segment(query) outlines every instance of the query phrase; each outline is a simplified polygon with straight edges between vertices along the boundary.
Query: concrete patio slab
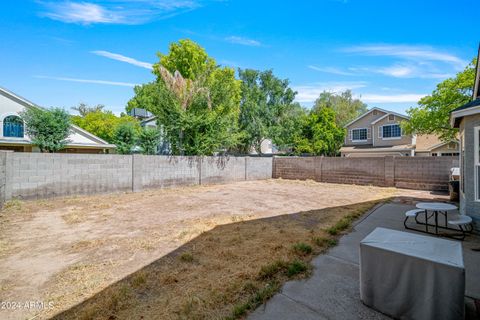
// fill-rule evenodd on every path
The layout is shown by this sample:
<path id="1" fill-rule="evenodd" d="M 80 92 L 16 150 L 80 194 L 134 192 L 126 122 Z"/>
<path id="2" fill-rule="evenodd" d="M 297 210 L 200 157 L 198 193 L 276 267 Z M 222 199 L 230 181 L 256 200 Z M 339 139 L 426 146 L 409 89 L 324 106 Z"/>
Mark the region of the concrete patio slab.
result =
<path id="1" fill-rule="evenodd" d="M 287 282 L 279 293 L 265 305 L 257 309 L 248 319 L 309 319 L 313 316 L 317 319 L 388 319 L 388 317 L 369 308 L 362 304 L 359 293 L 359 244 L 362 239 L 377 227 L 383 227 L 403 231 L 419 233 L 411 230 L 405 230 L 403 223 L 405 217 L 404 213 L 416 207 L 410 204 L 394 203 L 388 203 L 374 209 L 355 224 L 352 231 L 341 238 L 338 245 L 326 253 L 313 259 L 314 272 L 311 277 L 305 280 Z M 471 249 L 480 247 L 480 237 L 471 235 L 463 242 L 464 256 L 464 261 L 466 272 L 466 298 L 468 307 L 467 316 L 475 313 L 472 309 L 473 299 L 480 299 L 480 253 Z"/>

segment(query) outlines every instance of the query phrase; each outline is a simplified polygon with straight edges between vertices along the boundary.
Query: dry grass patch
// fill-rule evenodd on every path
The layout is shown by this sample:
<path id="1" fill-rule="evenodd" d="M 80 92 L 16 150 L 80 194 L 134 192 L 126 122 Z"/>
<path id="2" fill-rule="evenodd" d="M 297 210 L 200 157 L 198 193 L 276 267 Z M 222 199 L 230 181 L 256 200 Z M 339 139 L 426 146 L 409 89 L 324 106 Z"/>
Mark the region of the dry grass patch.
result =
<path id="1" fill-rule="evenodd" d="M 311 269 L 310 260 L 316 255 L 335 245 L 339 235 L 348 230 L 355 219 L 383 200 L 375 200 L 367 202 L 254 220 L 233 222 L 229 221 L 197 236 L 174 252 L 148 265 L 107 288 L 81 304 L 56 316 L 56 319 L 159 319 L 236 319 L 242 317 L 276 293 L 284 282 L 290 279 L 308 276 Z M 81 274 L 89 269 L 82 268 L 72 271 L 64 280 L 75 278 L 82 279 Z M 86 283 L 86 291 L 91 287 Z M 198 228 L 207 228 L 207 224 Z"/>

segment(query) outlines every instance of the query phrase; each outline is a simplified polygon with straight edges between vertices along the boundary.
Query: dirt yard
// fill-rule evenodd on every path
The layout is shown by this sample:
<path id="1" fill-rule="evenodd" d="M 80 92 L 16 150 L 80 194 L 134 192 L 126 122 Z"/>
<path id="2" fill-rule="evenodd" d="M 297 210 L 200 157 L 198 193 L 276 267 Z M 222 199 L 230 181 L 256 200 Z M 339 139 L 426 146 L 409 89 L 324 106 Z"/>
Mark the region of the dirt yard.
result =
<path id="1" fill-rule="evenodd" d="M 285 279 L 298 273 L 308 274 L 302 263 L 335 243 L 335 236 L 349 227 L 350 220 L 362 214 L 379 202 L 398 196 L 411 196 L 421 198 L 436 197 L 426 192 L 385 188 L 316 183 L 311 181 L 268 180 L 221 185 L 145 191 L 140 193 L 127 193 L 7 203 L 0 215 L 0 319 L 48 318 L 63 311 L 57 318 L 103 318 L 108 319 L 125 318 L 212 318 L 241 317 L 251 308 L 271 295 Z"/>

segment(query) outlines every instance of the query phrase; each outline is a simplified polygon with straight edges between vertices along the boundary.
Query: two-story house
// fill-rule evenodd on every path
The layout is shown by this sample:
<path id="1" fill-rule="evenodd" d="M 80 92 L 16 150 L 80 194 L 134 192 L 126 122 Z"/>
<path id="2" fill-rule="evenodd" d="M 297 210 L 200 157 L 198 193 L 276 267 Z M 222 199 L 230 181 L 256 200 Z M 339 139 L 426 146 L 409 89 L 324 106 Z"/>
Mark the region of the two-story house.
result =
<path id="1" fill-rule="evenodd" d="M 410 119 L 406 116 L 395 112 L 389 111 L 379 108 L 372 108 L 346 125 L 347 132 L 344 145 L 341 149 L 341 155 L 345 157 L 385 156 L 389 155 L 404 156 L 413 156 L 415 147 L 413 141 L 413 135 L 405 135 L 400 125 L 401 121 Z"/>
<path id="2" fill-rule="evenodd" d="M 408 121 L 409 117 L 398 113 L 378 108 L 372 108 L 346 125 L 347 133 L 344 144 L 340 151 L 343 157 L 364 157 L 387 156 L 458 156 L 458 141 L 446 142 L 442 142 L 436 135 L 419 135 L 405 134 L 399 124 L 403 121 Z"/>

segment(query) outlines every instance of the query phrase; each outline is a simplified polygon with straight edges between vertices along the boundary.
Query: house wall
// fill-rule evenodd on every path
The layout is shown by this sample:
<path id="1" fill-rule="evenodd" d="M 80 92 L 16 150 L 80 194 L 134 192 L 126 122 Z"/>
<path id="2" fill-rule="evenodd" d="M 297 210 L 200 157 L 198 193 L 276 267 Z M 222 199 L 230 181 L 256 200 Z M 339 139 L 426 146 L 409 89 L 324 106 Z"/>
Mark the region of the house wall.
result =
<path id="1" fill-rule="evenodd" d="M 377 119 L 385 115 L 385 113 L 381 111 L 377 110 L 377 114 L 373 116 L 373 111 L 371 111 L 366 115 L 353 123 L 351 125 L 347 126 L 347 134 L 345 140 L 345 144 L 346 146 L 357 145 L 366 145 L 371 144 L 373 143 L 372 136 L 373 136 L 373 132 L 372 131 L 368 140 L 364 142 L 354 142 L 349 138 L 351 138 L 350 134 L 350 130 L 360 128 L 364 128 L 371 129 L 371 123 Z"/>
<path id="2" fill-rule="evenodd" d="M 474 147 L 475 143 L 474 134 L 474 128 L 480 126 L 480 114 L 464 117 L 460 125 L 460 132 L 463 137 L 465 146 L 464 159 L 464 172 L 461 166 L 461 179 L 464 179 L 463 183 L 464 185 L 464 193 L 461 193 L 460 198 L 460 204 L 461 212 L 472 217 L 475 221 L 476 230 L 480 231 L 480 202 L 475 200 L 475 180 L 476 174 L 475 170 Z"/>
<path id="3" fill-rule="evenodd" d="M 450 168 L 458 165 L 458 157 L 419 158 L 411 157 L 398 157 L 388 156 L 381 158 L 377 157 L 359 158 L 346 158 L 336 157 L 332 158 L 322 157 L 274 157 L 273 178 L 298 179 L 302 180 L 309 179 L 322 182 L 330 182 L 352 184 L 386 186 L 425 190 L 448 190 Z"/>
<path id="4" fill-rule="evenodd" d="M 5 201 L 13 198 L 30 199 L 81 194 L 91 194 L 122 191 L 137 191 L 148 188 L 159 188 L 188 185 L 222 183 L 250 180 L 267 179 L 272 177 L 273 158 L 225 157 L 185 157 L 163 156 L 123 155 L 19 153 L 7 151 L 0 151 L 0 205 Z"/>
<path id="5" fill-rule="evenodd" d="M 412 144 L 412 135 L 402 135 L 402 137 L 398 139 L 387 138 L 379 138 L 379 128 L 384 125 L 393 124 L 399 124 L 404 119 L 398 118 L 400 117 L 395 116 L 393 121 L 388 120 L 388 115 L 387 117 L 374 124 L 372 132 L 373 140 L 373 146 L 384 146 L 403 145 Z"/>

